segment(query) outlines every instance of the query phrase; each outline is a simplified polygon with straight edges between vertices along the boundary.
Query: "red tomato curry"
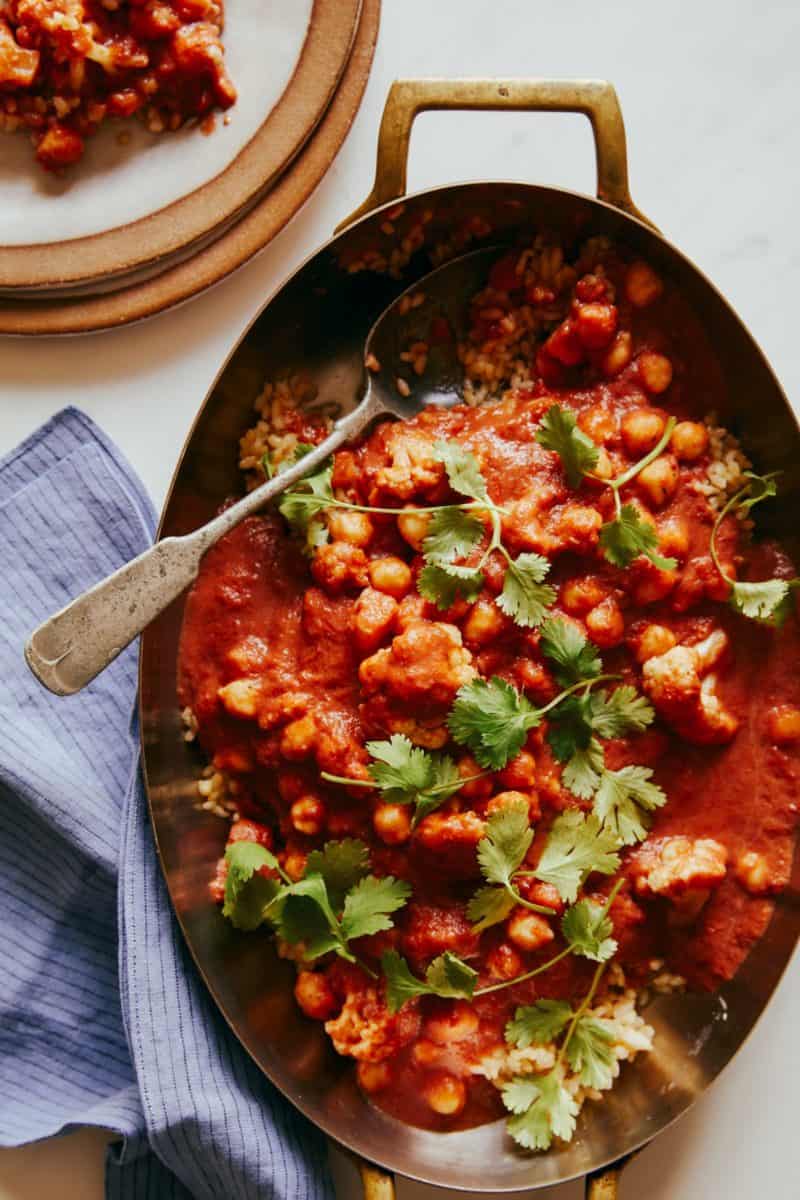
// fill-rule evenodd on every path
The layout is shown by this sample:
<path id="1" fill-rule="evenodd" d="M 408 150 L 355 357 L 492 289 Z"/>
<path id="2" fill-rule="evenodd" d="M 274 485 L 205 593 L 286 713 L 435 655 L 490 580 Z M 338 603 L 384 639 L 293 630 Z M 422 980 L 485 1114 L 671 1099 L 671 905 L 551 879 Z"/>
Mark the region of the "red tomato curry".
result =
<path id="1" fill-rule="evenodd" d="M 209 553 L 187 603 L 180 652 L 180 701 L 194 712 L 201 746 L 215 767 L 236 781 L 238 814 L 228 837 L 271 847 L 288 879 L 302 879 L 309 852 L 332 840 L 357 837 L 369 847 L 372 874 L 408 881 L 412 893 L 387 930 L 358 939 L 358 957 L 378 978 L 330 953 L 298 971 L 296 999 L 308 1017 L 324 1022 L 337 1051 L 357 1059 L 360 1082 L 380 1106 L 412 1123 L 446 1131 L 493 1118 L 502 1110 L 495 1087 L 471 1070 L 477 1058 L 502 1044 L 504 1027 L 517 1007 L 548 997 L 571 999 L 586 993 L 597 963 L 571 954 L 534 978 L 512 981 L 557 956 L 564 943 L 559 919 L 567 905 L 557 889 L 531 875 L 518 877 L 518 894 L 541 911 L 515 905 L 504 919 L 479 932 L 467 916 L 467 903 L 482 882 L 477 852 L 491 815 L 523 798 L 535 836 L 525 862 L 534 869 L 551 824 L 565 810 L 590 811 L 593 802 L 568 790 L 544 719 L 502 769 L 484 771 L 468 748 L 454 742 L 446 721 L 461 690 L 476 678 L 505 680 L 534 706 L 545 706 L 559 691 L 552 664 L 541 651 L 541 627 L 517 624 L 499 604 L 508 560 L 496 550 L 487 558 L 481 590 L 442 609 L 417 591 L 431 515 L 414 510 L 459 501 L 433 446 L 444 439 L 472 452 L 501 517 L 503 543 L 511 556 L 534 553 L 547 560 L 555 597 L 549 614 L 571 624 L 602 657 L 603 670 L 646 697 L 656 716 L 645 730 L 603 740 L 606 769 L 645 766 L 667 798 L 650 816 L 647 840 L 621 847 L 621 865 L 613 875 L 589 873 L 579 893 L 602 901 L 618 885 L 610 910 L 619 964 L 632 986 L 644 985 L 661 961 L 693 989 L 713 989 L 733 975 L 770 920 L 774 895 L 788 883 L 797 810 L 800 685 L 796 613 L 777 629 L 742 616 L 729 605 L 730 586 L 709 554 L 717 507 L 707 481 L 721 437 L 697 416 L 724 404 L 719 373 L 694 319 L 646 265 L 615 259 L 574 284 L 566 317 L 539 342 L 533 379 L 485 406 L 425 411 L 408 423 L 382 423 L 359 445 L 334 456 L 332 494 L 349 504 L 407 510 L 393 515 L 332 506 L 323 517 L 327 537 L 308 555 L 277 512 L 248 519 Z M 401 735 L 430 753 L 451 755 L 465 784 L 414 826 L 413 807 L 355 783 L 370 782 L 368 741 Z M 471 1000 L 421 996 L 390 1013 L 378 967 L 386 948 L 397 949 L 417 978 L 446 950 L 471 966 L 484 993 Z M 603 555 L 600 533 L 616 512 L 607 479 L 618 477 L 656 446 L 670 415 L 678 419 L 664 450 L 623 488 L 621 497 L 654 531 L 666 568 L 640 553 L 622 568 Z M 730 579 L 790 578 L 794 569 L 779 545 L 750 543 L 746 525 L 731 511 L 716 532 L 720 565 Z M 544 417 L 557 401 L 599 451 L 594 470 L 571 485 L 560 456 L 536 440 Z M 474 308 L 470 345 L 490 352 L 503 333 L 485 304 Z M 494 273 L 493 305 L 508 313 L 521 303 L 508 259 Z M 223 859 L 211 892 L 221 901 L 227 867 Z M 321 772 L 355 781 L 352 787 L 322 779 Z M 304 437 L 318 441 L 324 430 L 305 427 Z"/>

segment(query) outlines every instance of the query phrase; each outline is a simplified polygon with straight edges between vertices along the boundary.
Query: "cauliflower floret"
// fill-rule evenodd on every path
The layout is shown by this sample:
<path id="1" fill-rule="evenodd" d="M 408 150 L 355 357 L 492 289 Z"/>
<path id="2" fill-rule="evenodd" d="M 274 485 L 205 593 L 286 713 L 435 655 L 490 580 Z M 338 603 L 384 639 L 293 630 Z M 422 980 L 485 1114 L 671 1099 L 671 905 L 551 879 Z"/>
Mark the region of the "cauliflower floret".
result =
<path id="1" fill-rule="evenodd" d="M 728 647 L 728 636 L 721 630 L 715 630 L 702 641 L 692 646 L 678 645 L 662 654 L 651 657 L 643 664 L 643 687 L 659 713 L 688 741 L 699 744 L 716 744 L 731 741 L 737 730 L 739 721 L 723 704 L 716 691 L 716 677 L 710 669 L 718 663 Z"/>
<path id="2" fill-rule="evenodd" d="M 312 575 L 318 584 L 331 595 L 364 588 L 368 582 L 368 566 L 366 557 L 362 549 L 344 541 L 322 544 L 316 549 L 311 566 Z"/>
<path id="3" fill-rule="evenodd" d="M 675 901 L 677 923 L 686 924 L 694 920 L 709 898 L 711 890 L 720 884 L 726 875 L 727 849 L 716 840 L 708 838 L 696 839 L 683 836 L 670 836 L 647 843 L 630 859 L 635 891 L 642 896 L 662 896 Z"/>
<path id="4" fill-rule="evenodd" d="M 380 495 L 407 500 L 419 492 L 429 492 L 439 486 L 444 478 L 444 465 L 435 458 L 432 440 L 422 433 L 405 428 L 400 424 L 396 424 L 387 432 L 386 449 L 391 464 L 378 469 L 374 485 Z"/>
<path id="5" fill-rule="evenodd" d="M 0 17 L 0 85 L 10 85 L 14 87 L 30 87 L 38 69 L 40 56 L 38 51 L 24 48 L 18 45 L 8 25 Z"/>
<path id="6" fill-rule="evenodd" d="M 375 988 L 369 987 L 349 992 L 339 1015 L 324 1024 L 337 1052 L 366 1062 L 380 1062 L 392 1056 L 417 1036 L 420 1021 L 415 1000 L 407 1002 L 397 1014 L 390 1014 L 384 999 Z"/>
<path id="7" fill-rule="evenodd" d="M 394 639 L 389 647 L 380 650 L 362 662 L 359 671 L 360 681 L 367 695 L 382 691 L 388 698 L 422 706 L 426 710 L 450 706 L 458 690 L 476 675 L 471 653 L 462 645 L 461 634 L 457 627 L 441 622 L 418 621 L 412 624 Z"/>

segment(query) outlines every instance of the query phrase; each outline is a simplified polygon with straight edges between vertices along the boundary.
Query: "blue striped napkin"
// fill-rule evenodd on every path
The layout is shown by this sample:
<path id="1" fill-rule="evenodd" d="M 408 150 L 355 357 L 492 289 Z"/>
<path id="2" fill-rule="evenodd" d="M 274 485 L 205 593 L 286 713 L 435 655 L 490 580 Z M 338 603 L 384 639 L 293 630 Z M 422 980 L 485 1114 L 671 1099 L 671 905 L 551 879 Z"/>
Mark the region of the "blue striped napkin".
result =
<path id="1" fill-rule="evenodd" d="M 114 1200 L 261 1200 L 327 1200 L 332 1194 L 323 1138 L 273 1090 L 229 1032 L 197 978 L 173 918 L 155 855 L 138 768 L 138 748 L 132 716 L 136 685 L 136 653 L 132 647 L 80 695 L 62 700 L 49 694 L 30 675 L 21 655 L 25 637 L 44 617 L 151 543 L 154 509 L 128 464 L 100 430 L 81 412 L 67 408 L 0 462 L 0 1077 L 0 1146 L 18 1145 L 86 1125 L 108 1128 L 121 1136 L 108 1150 L 105 1194 Z"/>

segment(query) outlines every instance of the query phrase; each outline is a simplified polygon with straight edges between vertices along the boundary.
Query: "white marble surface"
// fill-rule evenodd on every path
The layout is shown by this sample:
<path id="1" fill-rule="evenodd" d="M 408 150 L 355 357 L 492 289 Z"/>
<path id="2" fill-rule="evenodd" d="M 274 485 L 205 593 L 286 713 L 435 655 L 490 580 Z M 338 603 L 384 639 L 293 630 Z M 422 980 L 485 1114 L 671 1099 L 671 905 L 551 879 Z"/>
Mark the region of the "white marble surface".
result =
<path id="1" fill-rule="evenodd" d="M 794 1 L 666 0 L 658 6 L 629 0 L 563 0 L 557 6 L 514 0 L 384 0 L 384 19 L 375 67 L 363 107 L 344 149 L 314 199 L 263 255 L 210 294 L 152 322 L 113 333 L 69 341 L 0 341 L 0 453 L 66 403 L 81 405 L 119 441 L 159 503 L 193 414 L 225 356 L 259 305 L 370 189 L 377 125 L 388 85 L 397 75 L 496 75 L 604 76 L 616 83 L 627 121 L 632 190 L 638 205 L 711 276 L 736 307 L 766 351 L 789 394 L 800 398 L 800 364 L 794 318 L 800 251 L 798 215 L 800 96 L 796 64 L 800 43 L 800 9 Z M 796 958 L 764 1018 L 737 1060 L 693 1111 L 629 1167 L 621 1200 L 796 1200 L 800 1193 L 800 1140 L 797 1135 L 800 963 Z M 593 170 L 589 125 L 577 116 L 435 114 L 421 118 L 414 134 L 410 181 L 414 189 L 461 178 L 491 177 L 538 181 L 591 191 Z M 0 1153 L 0 1200 L 39 1200 L 44 1196 L 98 1200 L 102 1194 L 101 1138 L 80 1135 L 41 1147 Z M 544 1200 L 579 1200 L 580 1187 L 569 1186 L 540 1193 Z M 401 1200 L 433 1200 L 433 1191 L 408 1184 L 400 1187 Z M 355 1196 L 353 1180 L 342 1170 L 342 1195 Z"/>

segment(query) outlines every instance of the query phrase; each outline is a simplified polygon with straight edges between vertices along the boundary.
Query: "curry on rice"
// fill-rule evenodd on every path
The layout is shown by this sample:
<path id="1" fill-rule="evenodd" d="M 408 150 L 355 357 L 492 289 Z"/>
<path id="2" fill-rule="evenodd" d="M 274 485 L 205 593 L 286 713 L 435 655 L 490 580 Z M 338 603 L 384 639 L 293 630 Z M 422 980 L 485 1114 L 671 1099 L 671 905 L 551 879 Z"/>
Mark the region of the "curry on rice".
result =
<path id="1" fill-rule="evenodd" d="M 239 929 L 272 928 L 282 955 L 297 962 L 296 1000 L 307 1017 L 323 1022 L 338 1053 L 355 1058 L 360 1085 L 382 1109 L 414 1124 L 446 1132 L 509 1114 L 510 1135 L 530 1150 L 572 1137 L 581 1104 L 611 1087 L 623 1061 L 652 1046 L 653 1032 L 640 1012 L 652 989 L 714 989 L 733 975 L 770 920 L 774 896 L 788 883 L 796 818 L 800 699 L 794 567 L 780 546 L 752 538 L 752 509 L 775 496 L 776 480 L 754 474 L 734 438 L 705 415 L 725 405 L 720 373 L 695 315 L 650 266 L 595 238 L 568 260 L 560 246 L 538 237 L 529 249 L 500 258 L 469 310 L 469 335 L 459 347 L 466 403 L 380 426 L 283 496 L 276 511 L 247 520 L 209 552 L 186 606 L 180 653 L 180 696 L 188 729 L 210 760 L 198 787 L 206 805 L 231 819 L 228 846 L 210 890 Z M 259 421 L 242 439 L 241 465 L 252 477 L 276 471 L 326 434 L 326 419 L 303 405 L 312 385 L 298 378 L 269 383 L 258 403 Z M 428 346 L 417 343 L 392 371 L 425 371 Z M 429 341 L 454 335 L 437 323 Z"/>

